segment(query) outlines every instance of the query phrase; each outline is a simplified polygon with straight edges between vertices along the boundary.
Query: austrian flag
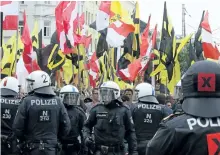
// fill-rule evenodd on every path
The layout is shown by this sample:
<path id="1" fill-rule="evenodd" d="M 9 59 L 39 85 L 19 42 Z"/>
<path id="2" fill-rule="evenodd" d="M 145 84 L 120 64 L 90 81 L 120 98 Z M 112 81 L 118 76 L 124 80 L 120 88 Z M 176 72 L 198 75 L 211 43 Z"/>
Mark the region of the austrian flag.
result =
<path id="1" fill-rule="evenodd" d="M 129 33 L 134 32 L 135 28 L 134 25 L 130 24 L 128 24 L 120 20 L 118 20 L 114 22 L 108 27 L 108 30 L 106 39 L 108 43 L 111 47 L 119 47 L 123 45 L 124 44 L 124 40 L 128 35 Z"/>
<path id="2" fill-rule="evenodd" d="M 3 30 L 17 30 L 18 26 L 18 12 L 19 14 L 18 5 L 18 1 L 0 1 L 0 11 L 3 12 Z"/>

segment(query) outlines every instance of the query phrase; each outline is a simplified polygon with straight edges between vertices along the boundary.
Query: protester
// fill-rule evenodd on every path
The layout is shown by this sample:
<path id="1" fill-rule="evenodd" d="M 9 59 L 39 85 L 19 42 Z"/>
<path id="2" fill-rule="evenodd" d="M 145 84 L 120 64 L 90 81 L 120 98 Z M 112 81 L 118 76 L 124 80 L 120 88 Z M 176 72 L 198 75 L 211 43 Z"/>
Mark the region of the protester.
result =
<path id="1" fill-rule="evenodd" d="M 94 107 L 99 101 L 99 92 L 98 94 L 99 89 L 98 88 L 94 88 L 92 91 L 92 102 L 87 103 L 86 106 L 87 109 L 86 110 L 87 115 L 93 106 Z"/>

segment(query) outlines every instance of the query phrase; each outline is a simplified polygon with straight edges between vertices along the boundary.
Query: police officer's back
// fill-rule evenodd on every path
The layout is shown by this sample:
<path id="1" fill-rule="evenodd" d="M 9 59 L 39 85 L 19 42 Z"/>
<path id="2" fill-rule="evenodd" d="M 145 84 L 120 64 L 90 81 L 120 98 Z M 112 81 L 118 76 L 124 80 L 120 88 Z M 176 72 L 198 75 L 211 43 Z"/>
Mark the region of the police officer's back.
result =
<path id="1" fill-rule="evenodd" d="M 135 91 L 135 98 L 138 102 L 135 104 L 135 108 L 133 109 L 132 116 L 134 121 L 136 134 L 138 143 L 138 151 L 139 155 L 145 155 L 146 147 L 148 142 L 154 135 L 159 127 L 159 124 L 163 118 L 167 116 L 164 109 L 158 102 L 155 96 L 155 92 L 153 87 L 151 84 L 147 83 L 141 83 L 136 86 Z"/>
<path id="2" fill-rule="evenodd" d="M 17 110 L 19 104 L 19 100 L 17 98 L 19 91 L 18 81 L 16 78 L 12 77 L 7 77 L 3 79 L 2 80 L 0 84 L 0 91 L 1 115 L 1 153 L 2 155 L 6 154 L 15 153 L 16 151 L 16 140 L 14 136 L 13 135 L 12 127 L 13 123 Z"/>
<path id="3" fill-rule="evenodd" d="M 82 149 L 84 149 L 83 144 L 83 140 L 82 130 L 84 122 L 86 118 L 86 116 L 82 108 L 80 106 L 79 108 L 80 96 L 78 89 L 75 86 L 71 85 L 65 85 L 60 91 L 60 95 L 61 99 L 67 110 L 69 118 L 70 118 L 71 125 L 71 129 L 69 134 L 65 137 L 62 138 L 62 154 L 65 155 L 74 155 L 78 154 L 79 151 L 82 151 L 79 153 L 83 154 L 85 150 Z M 81 145 L 78 139 L 78 136 L 80 136 L 81 140 Z"/>
<path id="4" fill-rule="evenodd" d="M 137 146 L 135 132 L 133 126 L 133 122 L 129 108 L 125 106 L 118 101 L 118 99 L 120 96 L 120 88 L 115 82 L 109 81 L 102 84 L 100 90 L 100 95 L 101 103 L 92 108 L 89 115 L 88 119 L 85 123 L 84 128 L 85 142 L 88 147 L 92 146 L 92 142 L 91 133 L 94 126 L 94 137 L 95 147 L 94 149 L 95 155 L 101 154 L 102 155 L 108 155 L 112 154 L 119 155 L 124 155 L 124 149 L 123 142 L 125 137 L 128 141 L 129 149 L 129 153 L 132 155 L 136 155 L 137 153 L 136 149 Z"/>
<path id="5" fill-rule="evenodd" d="M 161 125 L 153 139 L 149 143 L 146 151 L 146 155 L 209 155 L 215 155 L 219 154 L 220 146 L 219 148 L 220 134 L 220 91 L 220 76 L 220 65 L 214 62 L 208 61 L 200 61 L 193 64 L 187 71 L 182 81 L 183 99 L 182 107 L 185 114 L 176 117 L 175 115 L 171 116 L 165 120 Z"/>
<path id="6" fill-rule="evenodd" d="M 26 96 L 22 101 L 21 105 L 19 106 L 17 115 L 16 115 L 13 127 L 16 135 L 20 141 L 25 141 L 27 145 L 27 153 L 31 155 L 46 154 L 51 155 L 55 155 L 57 151 L 58 143 L 58 139 L 68 134 L 70 129 L 70 121 L 64 105 L 61 103 L 60 98 L 56 97 L 50 85 L 50 78 L 48 74 L 42 71 L 34 71 L 28 76 L 27 83 L 27 88 L 29 93 L 30 91 L 32 95 Z"/>

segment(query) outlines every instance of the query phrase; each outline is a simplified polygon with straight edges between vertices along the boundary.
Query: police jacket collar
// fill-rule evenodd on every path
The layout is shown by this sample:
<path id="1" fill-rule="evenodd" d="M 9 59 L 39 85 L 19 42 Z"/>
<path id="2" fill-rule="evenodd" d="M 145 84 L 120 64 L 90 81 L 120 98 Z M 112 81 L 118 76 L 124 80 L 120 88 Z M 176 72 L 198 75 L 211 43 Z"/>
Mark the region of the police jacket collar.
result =
<path id="1" fill-rule="evenodd" d="M 149 102 L 159 104 L 159 103 L 156 98 L 155 96 L 145 96 L 138 99 L 140 100 L 138 101 L 143 102 Z"/>

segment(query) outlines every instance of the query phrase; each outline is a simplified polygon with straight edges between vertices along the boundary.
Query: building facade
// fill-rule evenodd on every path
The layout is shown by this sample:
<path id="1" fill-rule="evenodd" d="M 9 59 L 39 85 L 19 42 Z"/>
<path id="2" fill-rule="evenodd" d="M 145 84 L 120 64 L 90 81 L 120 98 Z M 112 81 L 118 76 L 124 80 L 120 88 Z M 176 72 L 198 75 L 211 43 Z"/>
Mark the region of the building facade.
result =
<path id="1" fill-rule="evenodd" d="M 56 28 L 55 15 L 55 9 L 59 2 L 60 1 L 20 1 L 19 4 L 19 33 L 23 31 L 23 15 L 24 9 L 27 17 L 27 21 L 30 33 L 32 33 L 34 26 L 35 21 L 37 21 L 39 26 L 39 32 L 41 28 L 42 29 L 43 35 L 43 43 L 47 46 L 50 42 L 51 37 L 54 32 L 55 32 Z M 98 10 L 100 3 L 100 1 L 81 1 L 78 5 L 80 6 L 79 11 L 80 13 L 84 12 L 85 16 L 85 22 L 88 32 L 87 30 L 88 35 L 92 34 L 92 43 L 89 48 L 89 52 L 94 52 L 96 48 L 98 40 L 98 32 L 92 29 L 88 26 L 96 20 L 96 14 Z M 133 11 L 135 7 L 135 2 L 133 1 L 122 1 L 121 3 L 123 7 L 127 9 L 130 15 Z M 16 31 L 4 31 L 3 34 L 4 38 L 4 42 L 5 42 L 13 35 L 17 33 Z"/>

